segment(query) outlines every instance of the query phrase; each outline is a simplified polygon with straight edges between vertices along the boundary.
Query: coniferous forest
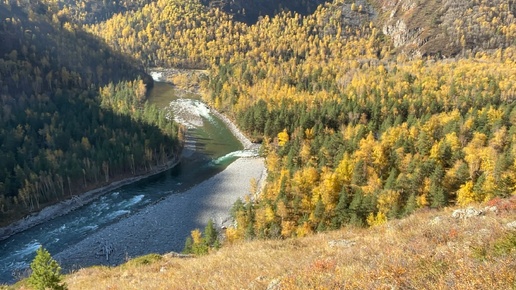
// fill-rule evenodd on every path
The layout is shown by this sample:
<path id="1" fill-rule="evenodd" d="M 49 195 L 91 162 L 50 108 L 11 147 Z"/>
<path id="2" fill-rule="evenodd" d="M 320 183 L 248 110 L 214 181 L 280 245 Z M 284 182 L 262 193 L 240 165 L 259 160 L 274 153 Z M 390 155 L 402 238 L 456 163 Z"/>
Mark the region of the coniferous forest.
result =
<path id="1" fill-rule="evenodd" d="M 440 208 L 455 204 L 464 205 L 514 195 L 516 183 L 516 79 L 516 7 L 513 1 L 418 1 L 410 0 L 384 1 L 370 0 L 298 1 L 298 5 L 289 5 L 290 1 L 240 1 L 159 0 L 155 1 L 114 1 L 118 8 L 105 12 L 106 7 L 85 0 L 84 8 L 69 1 L 57 4 L 42 0 L 36 10 L 3 3 L 1 15 L 9 15 L 9 9 L 19 10 L 19 16 L 3 19 L 4 36 L 16 38 L 11 47 L 2 47 L 2 162 L 8 165 L 0 177 L 3 195 L 2 213 L 8 214 L 12 207 L 32 208 L 53 198 L 52 194 L 68 195 L 72 189 L 103 181 L 116 175 L 145 170 L 173 156 L 177 145 L 177 126 L 155 120 L 162 117 L 155 109 L 144 107 L 145 85 L 150 85 L 141 68 L 153 66 L 208 69 L 208 75 L 200 83 L 204 100 L 233 119 L 253 139 L 261 142 L 268 171 L 267 184 L 258 199 L 238 201 L 232 210 L 238 226 L 226 232 L 229 239 L 301 236 L 350 224 L 362 226 L 380 224 L 387 220 L 404 216 L 420 208 Z"/>
<path id="2" fill-rule="evenodd" d="M 0 223 L 4 224 L 43 207 L 122 177 L 145 173 L 175 157 L 181 143 L 177 140 L 178 126 L 166 120 L 164 115 L 145 103 L 146 88 L 152 86 L 152 81 L 135 61 L 112 50 L 103 42 L 85 32 L 51 3 L 41 2 L 26 4 L 20 1 L 4 1 L 0 6 L 1 25 L 0 34 L 2 41 L 0 48 L 0 94 L 1 98 L 0 129 Z"/>

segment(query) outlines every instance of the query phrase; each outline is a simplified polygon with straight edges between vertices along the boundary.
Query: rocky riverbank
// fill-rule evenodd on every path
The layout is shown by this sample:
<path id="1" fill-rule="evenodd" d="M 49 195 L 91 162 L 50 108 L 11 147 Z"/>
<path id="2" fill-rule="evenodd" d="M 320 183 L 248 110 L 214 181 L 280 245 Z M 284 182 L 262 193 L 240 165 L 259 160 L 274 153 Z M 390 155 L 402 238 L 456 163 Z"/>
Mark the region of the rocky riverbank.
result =
<path id="1" fill-rule="evenodd" d="M 65 270 L 70 270 L 93 265 L 116 265 L 124 262 L 130 258 L 150 253 L 165 253 L 173 251 L 182 251 L 185 239 L 194 228 L 203 228 L 211 218 L 219 228 L 231 224 L 230 209 L 236 200 L 250 194 L 251 187 L 250 180 L 254 178 L 258 182 L 264 178 L 264 163 L 262 158 L 240 158 L 232 163 L 223 171 L 209 179 L 180 194 L 170 195 L 160 202 L 150 206 L 139 212 L 101 230 L 75 245 L 54 256 Z"/>
<path id="2" fill-rule="evenodd" d="M 266 170 L 263 158 L 251 157 L 237 159 L 221 172 L 207 180 L 182 193 L 171 195 L 158 202 L 91 235 L 81 242 L 58 253 L 55 257 L 64 269 L 72 270 L 93 265 L 117 265 L 126 261 L 130 258 L 151 253 L 158 253 L 177 252 L 183 249 L 185 240 L 193 229 L 198 228 L 202 230 L 211 218 L 219 229 L 231 225 L 230 210 L 236 200 L 247 195 L 255 196 L 257 192 L 251 192 L 251 179 L 257 182 L 259 191 L 263 187 L 266 177 Z M 215 110 L 210 108 L 210 113 L 221 119 L 247 150 L 257 151 L 260 145 L 252 143 L 229 119 Z M 193 114 L 184 125 L 193 122 L 191 118 L 200 116 Z M 191 151 L 195 150 L 195 146 L 188 148 L 188 137 L 185 148 Z"/>
<path id="3" fill-rule="evenodd" d="M 263 158 L 251 157 L 237 159 L 221 172 L 207 180 L 182 193 L 171 195 L 158 202 L 91 235 L 79 243 L 60 252 L 55 257 L 64 269 L 69 270 L 95 265 L 117 265 L 126 261 L 130 258 L 151 253 L 158 253 L 177 252 L 183 249 L 185 240 L 194 228 L 203 229 L 211 218 L 219 229 L 231 225 L 230 209 L 236 200 L 249 194 L 253 196 L 257 192 L 251 192 L 251 179 L 257 181 L 259 190 L 263 187 L 266 177 L 266 171 Z M 254 144 L 226 117 L 215 110 L 210 108 L 210 113 L 221 119 L 242 144 L 245 149 L 255 151 L 259 148 L 260 144 Z M 185 125 L 192 122 L 191 118 L 198 116 L 194 114 Z M 196 150 L 194 146 L 188 150 Z"/>
<path id="4" fill-rule="evenodd" d="M 250 193 L 252 179 L 258 181 L 258 189 L 263 186 L 266 174 L 263 159 L 257 157 L 258 144 L 252 144 L 230 120 L 196 99 L 192 100 L 180 99 L 178 104 L 185 114 L 178 114 L 180 121 L 186 121 L 185 143 L 181 157 L 184 164 L 196 164 L 205 157 L 202 153 L 205 148 L 201 138 L 199 143 L 194 132 L 208 120 L 212 126 L 214 114 L 220 118 L 246 149 L 242 150 L 234 149 L 213 162 L 210 166 L 228 158 L 241 157 L 222 172 L 186 191 L 163 197 L 130 216 L 126 215 L 105 228 L 87 236 L 82 242 L 73 241 L 52 252 L 66 270 L 97 264 L 113 265 L 121 263 L 132 257 L 152 252 L 162 253 L 182 250 L 186 238 L 192 229 L 204 227 L 210 218 L 221 228 L 230 224 L 230 208 L 237 199 Z M 22 231 L 30 227 L 67 213 L 112 190 L 165 170 L 175 165 L 180 160 L 174 160 L 162 168 L 157 168 L 150 174 L 122 180 L 92 191 L 68 201 L 44 210 L 39 221 L 18 231 Z M 30 248 L 28 243 L 25 248 L 13 250 L 16 254 Z M 19 269 L 9 265 L 3 270 Z M 217 140 L 218 144 L 225 144 L 224 139 Z M 185 109 L 192 107 L 193 113 Z M 68 226 L 63 225 L 59 230 Z"/>
<path id="5" fill-rule="evenodd" d="M 210 108 L 210 112 L 217 117 L 222 120 L 234 135 L 242 144 L 246 150 L 255 149 L 257 150 L 260 146 L 260 144 L 254 143 L 251 142 L 238 128 L 230 119 L 216 110 L 212 108 Z"/>
<path id="6" fill-rule="evenodd" d="M 23 219 L 15 222 L 5 227 L 0 228 L 0 241 L 6 239 L 15 234 L 26 230 L 30 228 L 43 223 L 70 212 L 92 201 L 106 193 L 121 187 L 163 172 L 175 166 L 180 162 L 180 158 L 175 158 L 164 165 L 156 167 L 150 172 L 140 175 L 116 181 L 102 187 L 94 189 L 55 204 L 44 208 L 40 211 L 27 216 Z"/>

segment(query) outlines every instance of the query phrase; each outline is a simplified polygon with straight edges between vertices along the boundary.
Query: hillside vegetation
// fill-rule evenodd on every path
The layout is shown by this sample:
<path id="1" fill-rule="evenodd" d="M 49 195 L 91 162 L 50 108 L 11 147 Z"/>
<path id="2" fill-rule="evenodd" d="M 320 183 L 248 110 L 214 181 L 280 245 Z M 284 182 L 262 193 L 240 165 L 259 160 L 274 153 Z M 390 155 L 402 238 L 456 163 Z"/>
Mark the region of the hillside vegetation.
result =
<path id="1" fill-rule="evenodd" d="M 494 199 L 514 197 L 516 186 L 516 41 L 515 5 L 512 0 L 483 1 L 339 0 L 325 2 L 312 11 L 315 1 L 300 1 L 308 7 L 287 9 L 291 1 L 276 1 L 283 9 L 263 14 L 243 8 L 244 1 L 157 0 L 142 4 L 141 8 L 121 10 L 105 21 L 85 22 L 84 29 L 109 46 L 143 66 L 175 67 L 207 70 L 208 75 L 199 78 L 203 99 L 232 118 L 254 140 L 263 142 L 262 153 L 266 158 L 268 180 L 259 197 L 236 201 L 232 213 L 236 223 L 226 231 L 226 243 L 237 243 L 209 257 L 181 262 L 167 258 L 147 266 L 129 266 L 112 269 L 89 269 L 69 282 L 81 288 L 82 278 L 108 281 L 105 287 L 138 287 L 139 280 L 154 287 L 193 288 L 262 287 L 276 279 L 282 283 L 282 289 L 313 288 L 379 288 L 391 285 L 402 288 L 473 288 L 514 288 L 513 236 L 501 229 L 499 217 L 456 222 L 446 217 L 443 222 L 429 223 L 435 209 L 484 203 Z M 231 266 L 214 268 L 209 281 L 194 272 L 188 272 L 195 280 L 173 275 L 185 267 L 208 267 L 210 261 L 241 266 L 249 276 Z M 364 238 L 348 248 L 330 247 L 326 240 L 338 236 L 359 236 Z M 259 247 L 268 248 L 257 255 L 271 254 L 275 258 L 252 267 L 238 261 L 260 261 L 249 257 Z M 501 255 L 493 253 L 506 238 L 511 250 Z M 268 238 L 285 240 L 243 243 L 239 241 Z M 296 239 L 328 230 L 338 231 L 305 239 Z M 291 249 L 311 240 L 304 251 Z M 268 1 L 246 1 L 266 8 Z M 300 264 L 300 252 L 311 258 Z M 418 211 L 418 216 L 395 221 Z M 155 270 L 136 275 L 144 267 Z M 275 267 L 276 260 L 287 261 L 281 266 Z M 392 242 L 393 256 L 386 256 Z M 154 150 L 149 156 L 164 156 Z M 130 112 L 132 106 L 118 106 Z M 371 226 L 370 233 L 359 228 Z M 167 279 L 150 280 L 160 275 Z M 118 102 L 107 102 L 111 108 Z M 264 274 L 265 268 L 275 272 Z"/>
<path id="2" fill-rule="evenodd" d="M 178 127 L 165 119 L 164 113 L 158 114 L 157 109 L 144 104 L 146 87 L 152 85 L 152 81 L 134 61 L 115 52 L 68 20 L 66 15 L 55 14 L 54 7 L 43 2 L 36 2 L 29 5 L 8 0 L 13 4 L 0 3 L 0 101 L 0 225 L 5 225 L 45 206 L 123 177 L 148 172 L 155 166 L 163 164 L 178 153 L 179 143 L 177 139 Z"/>
<path id="3" fill-rule="evenodd" d="M 386 224 L 366 229 L 347 226 L 340 230 L 303 238 L 280 240 L 256 241 L 228 245 L 210 255 L 194 258 L 183 258 L 172 255 L 150 255 L 134 259 L 123 265 L 114 268 L 96 267 L 80 270 L 64 278 L 70 289 L 394 289 L 514 289 L 516 285 L 516 232 L 507 227 L 506 223 L 516 220 L 516 202 L 513 198 L 512 205 L 505 208 L 498 202 L 499 213 L 488 212 L 484 215 L 463 219 L 452 218 L 452 209 L 441 211 L 422 211 L 404 219 L 391 221 Z"/>
<path id="4" fill-rule="evenodd" d="M 516 184 L 514 145 L 515 52 L 511 28 L 514 24 L 512 4 L 506 1 L 455 3 L 396 1 L 390 7 L 374 1 L 335 1 L 321 6 L 312 14 L 305 16 L 291 12 L 280 13 L 273 17 L 265 16 L 252 25 L 233 21 L 230 15 L 196 1 L 156 1 L 138 11 L 116 15 L 106 22 L 90 27 L 91 31 L 103 38 L 114 47 L 143 60 L 146 65 L 209 67 L 209 76 L 203 83 L 205 99 L 215 107 L 233 116 L 240 126 L 257 140 L 263 140 L 269 173 L 268 183 L 258 201 L 247 203 L 236 203 L 234 212 L 238 225 L 230 238 L 303 236 L 315 231 L 338 228 L 346 224 L 364 225 L 382 223 L 387 219 L 407 215 L 416 209 L 486 201 L 496 196 L 505 197 L 512 195 Z M 399 42 L 396 37 L 403 29 L 389 27 L 394 22 L 428 34 L 424 43 Z M 439 51 L 427 50 L 429 41 L 440 39 L 443 32 L 450 37 L 460 39 L 460 44 L 439 40 Z M 449 21 L 457 16 L 469 22 Z M 419 21 L 428 17 L 437 19 L 432 22 Z M 444 55 L 455 58 L 442 59 Z"/>

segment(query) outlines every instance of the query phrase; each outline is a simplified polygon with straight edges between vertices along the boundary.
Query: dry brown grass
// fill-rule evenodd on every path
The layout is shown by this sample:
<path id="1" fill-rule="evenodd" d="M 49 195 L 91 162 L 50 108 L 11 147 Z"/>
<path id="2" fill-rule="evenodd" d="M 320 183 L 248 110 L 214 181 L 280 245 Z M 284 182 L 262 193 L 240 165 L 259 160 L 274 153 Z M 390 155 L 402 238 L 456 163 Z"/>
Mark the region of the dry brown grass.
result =
<path id="1" fill-rule="evenodd" d="M 268 289 L 357 289 L 516 289 L 516 245 L 509 246 L 502 254 L 493 249 L 502 240 L 513 233 L 506 227 L 507 223 L 516 220 L 516 211 L 511 209 L 463 220 L 453 219 L 449 209 L 444 211 L 423 211 L 405 219 L 392 221 L 384 225 L 368 229 L 349 228 L 299 239 L 245 242 L 226 246 L 210 255 L 196 258 L 180 258 L 168 256 L 140 259 L 115 268 L 97 267 L 83 269 L 65 278 L 70 289 Z"/>

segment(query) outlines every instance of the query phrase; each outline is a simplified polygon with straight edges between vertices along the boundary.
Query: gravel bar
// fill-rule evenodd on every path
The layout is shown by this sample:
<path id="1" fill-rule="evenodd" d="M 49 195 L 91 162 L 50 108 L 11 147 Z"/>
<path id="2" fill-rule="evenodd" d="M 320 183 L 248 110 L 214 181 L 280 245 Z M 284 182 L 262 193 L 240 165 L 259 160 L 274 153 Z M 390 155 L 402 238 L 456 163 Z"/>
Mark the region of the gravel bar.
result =
<path id="1" fill-rule="evenodd" d="M 263 158 L 240 158 L 229 165 L 225 170 L 182 193 L 170 195 L 158 203 L 147 207 L 132 215 L 104 228 L 75 245 L 63 250 L 54 257 L 66 271 L 94 265 L 118 265 L 134 257 L 152 253 L 164 254 L 170 252 L 178 252 L 183 249 L 185 240 L 189 235 L 191 230 L 198 228 L 202 230 L 211 218 L 219 228 L 231 224 L 230 209 L 235 201 L 251 193 L 251 178 L 259 182 L 266 177 Z"/>

